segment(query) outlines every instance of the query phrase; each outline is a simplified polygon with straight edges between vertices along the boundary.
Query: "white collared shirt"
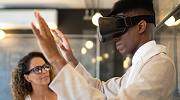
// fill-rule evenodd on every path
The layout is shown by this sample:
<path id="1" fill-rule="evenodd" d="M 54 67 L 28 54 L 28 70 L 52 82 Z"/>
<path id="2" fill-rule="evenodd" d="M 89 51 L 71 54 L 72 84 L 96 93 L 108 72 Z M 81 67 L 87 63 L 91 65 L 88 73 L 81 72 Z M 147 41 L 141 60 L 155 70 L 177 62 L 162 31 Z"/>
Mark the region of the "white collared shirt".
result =
<path id="1" fill-rule="evenodd" d="M 137 50 L 132 58 L 132 64 L 131 69 L 127 83 L 126 87 L 127 86 L 129 85 L 129 81 L 131 80 L 129 80 L 133 75 L 132 74 L 137 64 L 143 55 L 151 48 L 156 45 L 156 43 L 153 39 L 152 41 L 150 41 L 144 44 Z"/>

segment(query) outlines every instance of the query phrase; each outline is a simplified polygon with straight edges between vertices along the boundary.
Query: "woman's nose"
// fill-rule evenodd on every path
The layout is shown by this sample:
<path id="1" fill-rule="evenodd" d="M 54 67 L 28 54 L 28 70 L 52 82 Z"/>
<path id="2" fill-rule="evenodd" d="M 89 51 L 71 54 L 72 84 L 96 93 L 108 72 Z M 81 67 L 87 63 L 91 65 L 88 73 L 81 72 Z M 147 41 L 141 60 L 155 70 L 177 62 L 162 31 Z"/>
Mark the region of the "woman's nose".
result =
<path id="1" fill-rule="evenodd" d="M 46 73 L 47 72 L 43 67 L 42 69 L 42 73 Z"/>

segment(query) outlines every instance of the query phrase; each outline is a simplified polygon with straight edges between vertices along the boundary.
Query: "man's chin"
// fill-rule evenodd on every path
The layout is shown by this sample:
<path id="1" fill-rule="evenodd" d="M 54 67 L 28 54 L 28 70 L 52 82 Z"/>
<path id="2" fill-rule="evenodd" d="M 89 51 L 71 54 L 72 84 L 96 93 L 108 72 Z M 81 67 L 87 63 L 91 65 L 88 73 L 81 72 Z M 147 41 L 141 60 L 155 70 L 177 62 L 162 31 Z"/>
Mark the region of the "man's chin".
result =
<path id="1" fill-rule="evenodd" d="M 127 55 L 130 54 L 123 51 L 120 51 L 119 49 L 120 54 L 125 55 Z"/>

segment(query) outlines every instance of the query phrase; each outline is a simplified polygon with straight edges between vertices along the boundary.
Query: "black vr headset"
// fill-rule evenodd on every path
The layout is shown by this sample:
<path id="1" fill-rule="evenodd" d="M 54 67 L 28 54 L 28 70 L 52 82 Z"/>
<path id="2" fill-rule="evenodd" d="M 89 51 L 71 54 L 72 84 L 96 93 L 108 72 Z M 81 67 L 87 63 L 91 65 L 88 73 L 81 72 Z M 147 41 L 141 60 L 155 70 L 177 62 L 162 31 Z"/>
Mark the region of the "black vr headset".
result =
<path id="1" fill-rule="evenodd" d="M 120 36 L 124 34 L 126 30 L 127 27 L 138 24 L 141 20 L 145 20 L 147 24 L 148 23 L 154 23 L 155 27 L 156 26 L 155 17 L 154 15 L 143 15 L 131 17 L 124 17 L 120 15 L 116 15 L 111 17 L 111 12 L 108 16 L 104 17 L 100 17 L 99 20 L 98 33 L 99 41 L 102 43 L 106 42 L 110 40 L 113 40 L 113 37 L 118 36 Z"/>

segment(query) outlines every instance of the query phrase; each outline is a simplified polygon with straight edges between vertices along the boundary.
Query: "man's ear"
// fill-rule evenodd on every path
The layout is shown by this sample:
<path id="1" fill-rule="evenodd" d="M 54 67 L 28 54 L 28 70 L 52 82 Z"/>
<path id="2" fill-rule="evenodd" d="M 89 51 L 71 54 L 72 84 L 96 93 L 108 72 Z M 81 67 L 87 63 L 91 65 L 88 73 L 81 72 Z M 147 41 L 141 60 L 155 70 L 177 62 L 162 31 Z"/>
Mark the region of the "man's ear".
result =
<path id="1" fill-rule="evenodd" d="M 147 24 L 145 20 L 141 20 L 138 24 L 139 32 L 140 34 L 144 32 L 146 30 Z"/>
<path id="2" fill-rule="evenodd" d="M 29 82 L 31 82 L 29 79 L 28 75 L 24 75 L 24 78 Z"/>

